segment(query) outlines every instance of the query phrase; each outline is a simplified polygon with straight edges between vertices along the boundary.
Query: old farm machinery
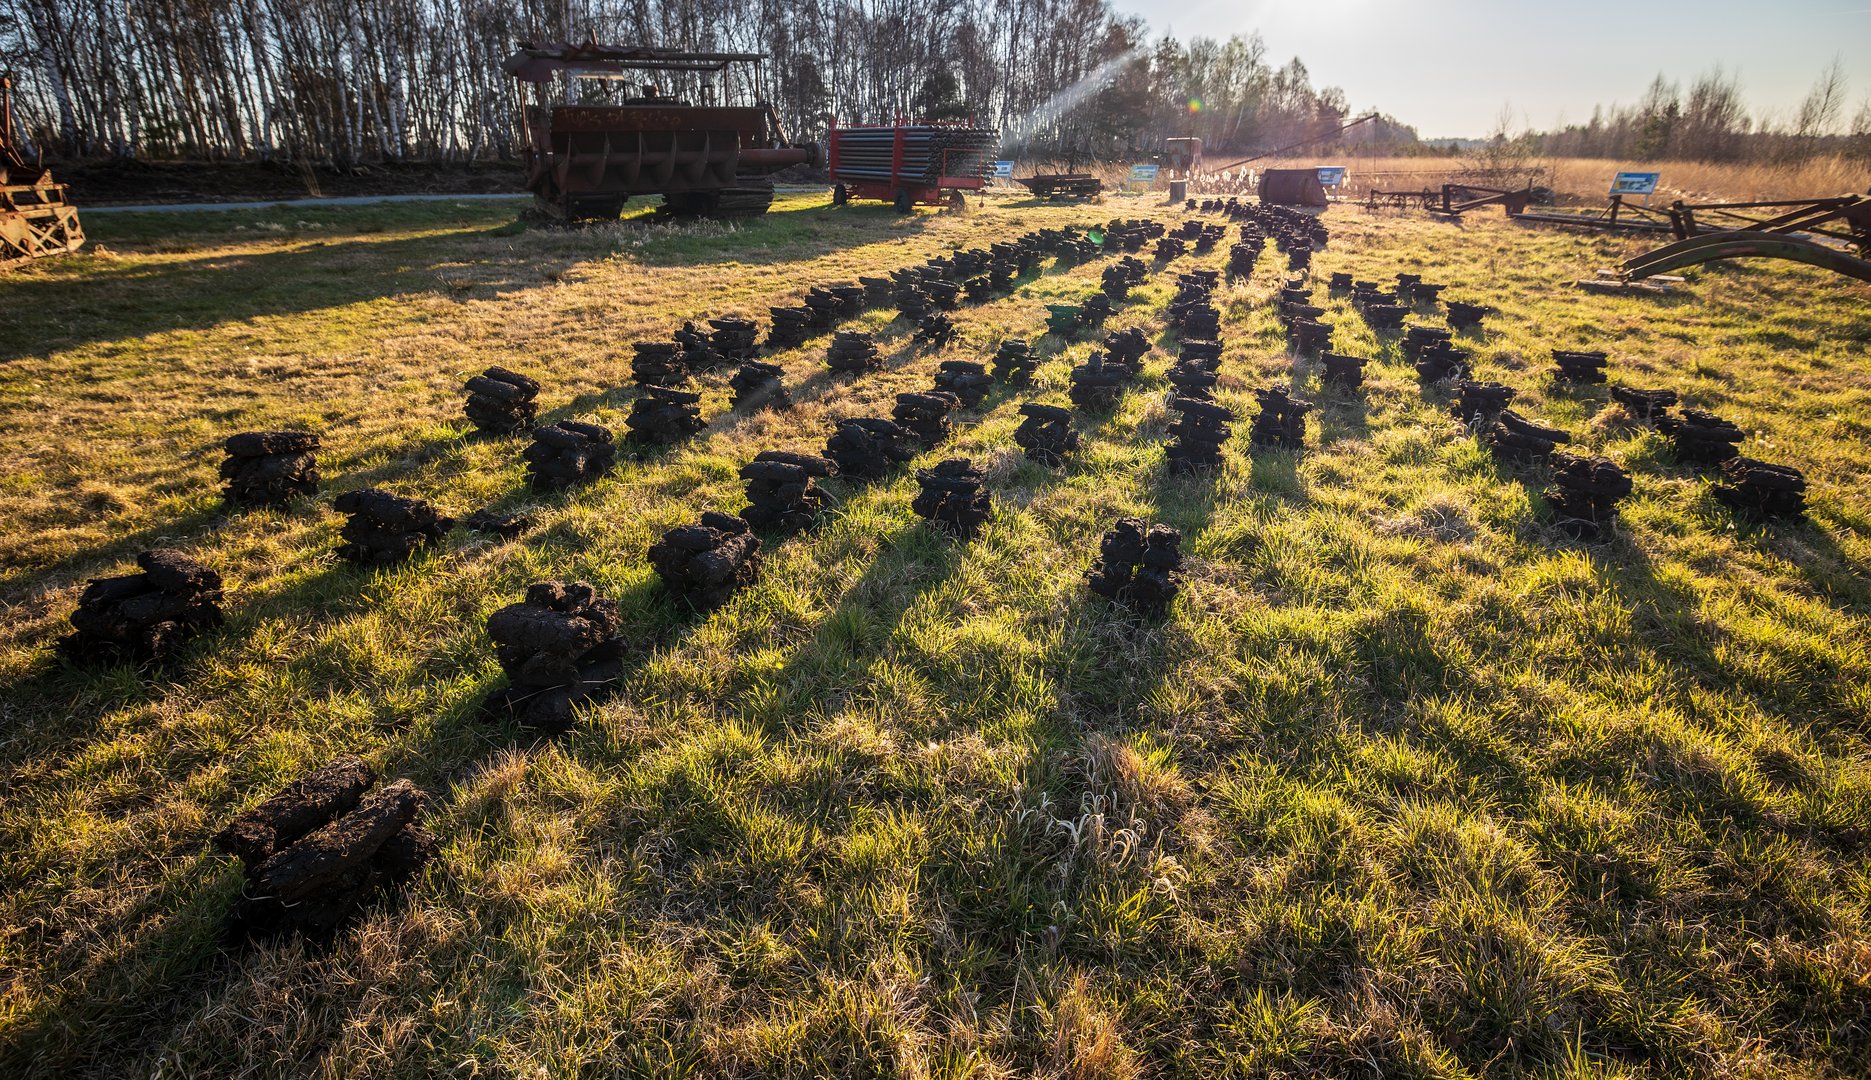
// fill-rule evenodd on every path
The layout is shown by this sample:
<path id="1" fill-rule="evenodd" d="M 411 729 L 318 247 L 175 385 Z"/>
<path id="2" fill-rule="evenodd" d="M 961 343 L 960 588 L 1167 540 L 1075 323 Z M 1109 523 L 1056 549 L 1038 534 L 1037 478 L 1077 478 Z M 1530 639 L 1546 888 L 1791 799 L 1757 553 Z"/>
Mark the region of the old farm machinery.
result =
<path id="1" fill-rule="evenodd" d="M 502 66 L 512 77 L 535 88 L 537 103 L 527 105 L 523 126 L 529 186 L 544 213 L 564 221 L 614 220 L 631 196 L 662 195 L 666 212 L 683 216 L 737 217 L 764 214 L 773 200 L 772 172 L 817 161 L 816 147 L 790 145 L 774 110 L 768 105 L 696 105 L 665 93 L 655 82 L 632 82 L 632 73 L 659 73 L 679 79 L 698 78 L 705 92 L 712 75 L 726 79 L 731 64 L 759 64 L 761 54 L 687 52 L 646 47 L 552 42 L 523 44 Z M 565 102 L 548 103 L 549 88 L 560 73 L 568 77 Z"/>
<path id="2" fill-rule="evenodd" d="M 833 203 L 840 206 L 852 198 L 887 200 L 903 213 L 916 204 L 962 206 L 965 191 L 984 188 L 999 144 L 999 131 L 961 123 L 911 123 L 900 120 L 888 125 L 834 126 L 830 134 L 828 165 L 834 185 Z"/>
<path id="3" fill-rule="evenodd" d="M 11 78 L 0 77 L 0 269 L 40 257 L 74 251 L 85 242 L 76 207 L 69 202 L 65 185 L 55 183 L 49 170 L 27 162 L 12 138 Z"/>

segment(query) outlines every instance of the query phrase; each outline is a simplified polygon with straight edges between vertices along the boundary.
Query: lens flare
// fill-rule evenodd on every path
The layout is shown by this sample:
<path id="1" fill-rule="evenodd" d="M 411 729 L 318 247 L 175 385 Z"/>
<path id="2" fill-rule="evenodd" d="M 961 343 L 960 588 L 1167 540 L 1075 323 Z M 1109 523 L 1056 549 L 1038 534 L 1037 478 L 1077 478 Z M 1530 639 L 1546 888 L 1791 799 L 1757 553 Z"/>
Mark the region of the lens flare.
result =
<path id="1" fill-rule="evenodd" d="M 1203 102 L 1198 98 L 1192 98 L 1188 101 L 1187 108 L 1190 113 L 1197 113 L 1201 111 L 1203 107 Z"/>

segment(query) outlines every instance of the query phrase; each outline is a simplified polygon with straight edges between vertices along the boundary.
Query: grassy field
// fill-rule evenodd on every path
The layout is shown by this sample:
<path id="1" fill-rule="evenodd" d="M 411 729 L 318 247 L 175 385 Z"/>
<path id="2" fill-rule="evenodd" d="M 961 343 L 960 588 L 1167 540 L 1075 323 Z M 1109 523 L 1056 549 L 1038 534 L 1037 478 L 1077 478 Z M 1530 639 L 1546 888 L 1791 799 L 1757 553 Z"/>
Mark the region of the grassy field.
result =
<path id="1" fill-rule="evenodd" d="M 1803 268 L 1762 263 L 1701 271 L 1672 299 L 1589 296 L 1567 284 L 1640 248 L 1637 240 L 1336 208 L 1316 269 L 1379 279 L 1408 269 L 1501 309 L 1474 346 L 1484 375 L 1519 388 L 1522 408 L 1626 465 L 1637 481 L 1614 539 L 1588 547 L 1561 538 L 1538 501 L 1542 477 L 1497 466 L 1381 336 L 1331 300 L 1341 350 L 1375 356 L 1362 396 L 1325 398 L 1312 365 L 1288 358 L 1270 306 L 1279 260 L 1218 295 L 1227 347 L 1221 398 L 1244 416 L 1219 474 L 1175 479 L 1164 471 L 1166 338 L 1114 417 L 1081 419 L 1085 451 L 1056 475 L 1024 461 L 1010 443 L 1021 400 L 1063 401 L 1067 371 L 1091 346 L 1043 342 L 1052 358 L 1029 393 L 998 389 L 927 462 L 962 453 L 987 466 L 997 516 L 972 543 L 938 540 L 910 513 L 911 477 L 840 492 L 836 519 L 769 548 L 761 580 L 710 618 L 683 617 L 661 596 L 643 552 L 662 529 L 743 502 L 734 470 L 762 448 L 820 448 L 834 417 L 882 413 L 947 357 L 985 358 L 1003 336 L 1040 337 L 1045 305 L 1087 294 L 1102 264 L 1027 279 L 1014 297 L 960 312 L 961 339 L 931 355 L 878 312 L 887 369 L 854 381 L 824 371 L 821 344 L 781 354 L 798 407 L 738 420 L 708 384 L 705 433 L 567 496 L 530 495 L 514 440 L 470 438 L 459 408 L 463 377 L 495 362 L 542 377 L 547 414 L 622 426 L 632 339 L 664 338 L 686 318 L 763 311 L 808 289 L 1045 225 L 1176 210 L 1116 200 L 1091 208 L 993 207 L 909 217 L 795 195 L 752 224 L 526 231 L 506 203 L 95 218 L 88 252 L 0 279 L 0 1075 L 19 1076 L 363 1075 L 1845 1077 L 1871 1074 L 1871 500 L 1871 288 Z M 235 813 L 343 750 L 427 788 L 442 853 L 402 903 L 378 908 L 327 950 L 291 943 L 226 952 L 219 931 L 242 874 L 204 840 Z M 384 574 L 339 564 L 328 498 L 281 512 L 226 513 L 214 477 L 226 433 L 282 425 L 323 431 L 326 491 L 376 484 L 456 511 L 532 506 L 542 526 L 513 542 L 455 533 L 442 551 Z M 477 720 L 476 702 L 501 680 L 482 623 L 533 581 L 579 577 L 621 601 L 633 652 L 628 689 L 554 742 Z M 83 582 L 160 543 L 194 552 L 227 577 L 229 621 L 165 673 L 73 668 L 50 652 Z M 1745 452 L 1807 471 L 1808 524 L 1742 526 L 1656 434 L 1543 374 L 1551 347 L 1609 349 L 1616 382 L 1671 387 L 1747 429 Z M 1183 593 L 1162 625 L 1135 625 L 1081 583 L 1101 532 L 1126 513 L 1178 526 L 1191 559 Z M 1321 403 L 1302 453 L 1249 452 L 1250 389 L 1282 381 Z M 1173 274 L 1160 274 L 1110 324 L 1160 331 Z"/>

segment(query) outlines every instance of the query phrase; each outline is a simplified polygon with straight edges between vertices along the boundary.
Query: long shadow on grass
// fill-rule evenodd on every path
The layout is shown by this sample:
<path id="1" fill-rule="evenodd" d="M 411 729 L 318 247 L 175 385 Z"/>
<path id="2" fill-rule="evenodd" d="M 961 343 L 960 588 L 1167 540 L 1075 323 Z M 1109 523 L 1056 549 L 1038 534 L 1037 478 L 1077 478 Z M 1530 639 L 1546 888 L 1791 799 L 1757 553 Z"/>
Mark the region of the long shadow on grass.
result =
<path id="1" fill-rule="evenodd" d="M 11 317 L 0 325 L 0 363 L 97 342 L 136 338 L 177 330 L 206 328 L 233 321 L 306 313 L 391 297 L 436 292 L 453 267 L 476 296 L 511 294 L 539 287 L 573 266 L 605 257 L 635 234 L 650 231 L 649 242 L 632 253 L 646 265 L 670 267 L 726 263 L 759 265 L 815 259 L 844 248 L 901 238 L 905 229 L 927 228 L 922 215 L 907 223 L 866 214 L 847 220 L 879 230 L 874 234 L 827 228 L 818 209 L 801 209 L 770 214 L 728 231 L 661 231 L 628 222 L 589 233 L 590 242 L 569 251 L 528 238 L 551 235 L 506 225 L 387 240 L 353 238 L 270 252 L 229 252 L 158 264 L 132 262 L 99 274 L 22 277 L 0 287 Z M 471 263 L 479 255 L 513 258 L 512 248 L 521 248 L 527 265 L 522 280 L 485 280 L 486 272 Z"/>

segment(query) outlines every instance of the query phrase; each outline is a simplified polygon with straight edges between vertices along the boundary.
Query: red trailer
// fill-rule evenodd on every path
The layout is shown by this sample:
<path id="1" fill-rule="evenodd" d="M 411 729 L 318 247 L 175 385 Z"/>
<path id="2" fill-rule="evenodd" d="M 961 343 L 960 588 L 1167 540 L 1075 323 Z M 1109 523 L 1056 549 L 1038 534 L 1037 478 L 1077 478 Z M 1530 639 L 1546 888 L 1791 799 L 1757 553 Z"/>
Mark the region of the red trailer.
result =
<path id="1" fill-rule="evenodd" d="M 975 127 L 968 123 L 909 123 L 900 119 L 891 125 L 834 126 L 830 133 L 828 163 L 834 186 L 833 203 L 840 206 L 852 198 L 873 199 L 892 202 L 898 210 L 906 212 L 915 204 L 962 206 L 965 191 L 984 188 L 998 147 L 999 131 Z"/>

